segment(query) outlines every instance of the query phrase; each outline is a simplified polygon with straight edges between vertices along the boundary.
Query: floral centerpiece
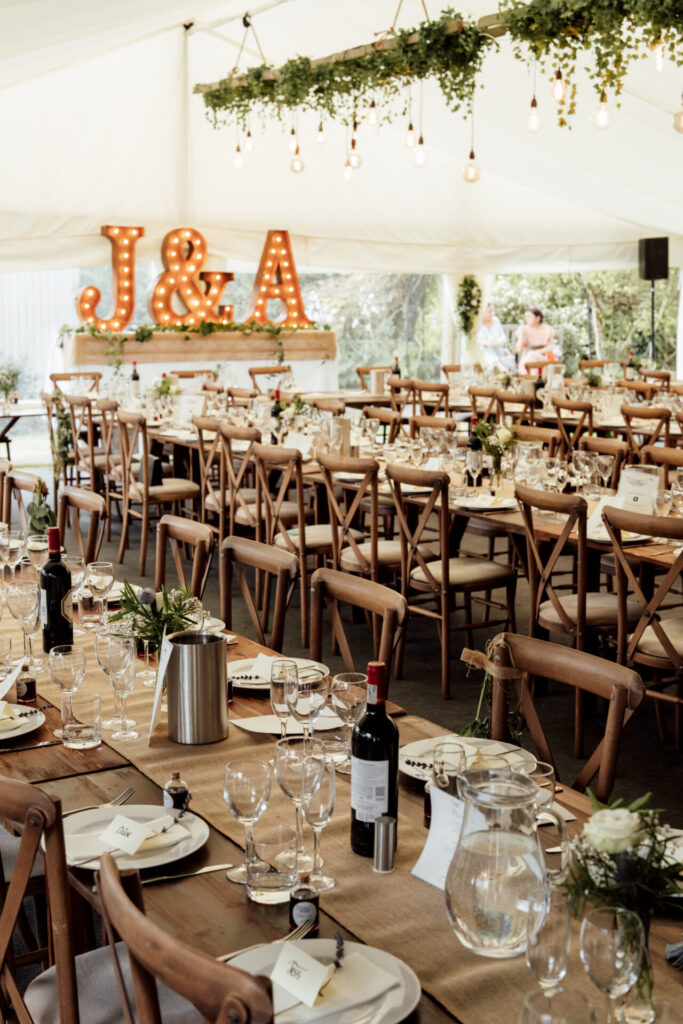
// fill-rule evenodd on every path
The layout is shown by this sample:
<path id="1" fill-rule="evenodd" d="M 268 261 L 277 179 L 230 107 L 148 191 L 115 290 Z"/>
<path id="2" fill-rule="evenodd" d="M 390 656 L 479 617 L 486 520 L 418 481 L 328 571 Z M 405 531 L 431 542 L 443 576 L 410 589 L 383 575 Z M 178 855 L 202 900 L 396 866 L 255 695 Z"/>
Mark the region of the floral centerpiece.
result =
<path id="1" fill-rule="evenodd" d="M 0 365 L 0 394 L 2 394 L 3 404 L 7 403 L 13 393 L 17 389 L 22 370 L 21 366 L 17 363 L 13 361 L 9 361 Z"/>
<path id="2" fill-rule="evenodd" d="M 483 450 L 492 458 L 492 479 L 501 477 L 502 456 L 515 445 L 516 438 L 514 431 L 509 427 L 503 424 L 499 425 L 487 419 L 480 419 L 474 427 L 473 434 L 480 440 Z"/>
<path id="3" fill-rule="evenodd" d="M 675 846 L 676 836 L 668 827 L 660 823 L 660 811 L 648 807 L 650 793 L 624 807 L 619 800 L 603 808 L 591 793 L 592 814 L 581 832 L 570 844 L 571 855 L 567 876 L 561 887 L 566 891 L 571 910 L 576 917 L 582 917 L 587 904 L 611 907 L 622 907 L 637 914 L 642 922 L 647 940 L 652 919 L 656 913 L 664 911 L 672 898 L 683 894 L 683 848 Z M 634 998 L 641 1006 L 652 1007 L 652 968 L 649 955 L 646 951 Z"/>
<path id="4" fill-rule="evenodd" d="M 300 395 L 296 395 L 290 400 L 279 397 L 279 389 L 276 393 L 276 398 L 273 410 L 273 416 L 279 418 L 286 420 L 291 421 L 298 415 L 302 415 L 310 411 L 309 405 L 302 399 Z"/>
<path id="5" fill-rule="evenodd" d="M 173 382 L 172 378 L 163 373 L 161 378 L 152 384 L 152 391 L 156 398 L 167 398 L 181 394 L 181 389 L 177 384 Z"/>
<path id="6" fill-rule="evenodd" d="M 164 633 L 168 634 L 197 626 L 197 622 L 202 610 L 201 602 L 191 594 L 186 587 L 169 591 L 162 585 L 160 592 L 156 593 L 150 588 L 141 589 L 137 593 L 126 579 L 124 582 L 119 611 L 110 616 L 109 623 L 129 623 L 132 634 L 152 654 L 160 649 Z"/>

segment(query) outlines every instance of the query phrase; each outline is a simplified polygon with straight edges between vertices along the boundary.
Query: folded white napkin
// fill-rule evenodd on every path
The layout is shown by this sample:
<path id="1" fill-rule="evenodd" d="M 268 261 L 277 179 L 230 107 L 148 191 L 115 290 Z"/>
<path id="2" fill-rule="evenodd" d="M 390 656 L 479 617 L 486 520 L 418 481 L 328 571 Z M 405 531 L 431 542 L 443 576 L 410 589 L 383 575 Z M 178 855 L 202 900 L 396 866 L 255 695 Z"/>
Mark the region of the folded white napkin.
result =
<path id="1" fill-rule="evenodd" d="M 94 860 L 99 858 L 103 852 L 114 852 L 114 848 L 100 839 L 100 829 L 96 832 L 79 835 L 65 835 L 65 842 L 67 862 L 83 861 L 87 856 Z M 155 829 L 142 843 L 137 852 L 141 854 L 156 852 L 169 847 L 188 837 L 188 830 L 180 823 L 176 823 L 166 832 L 162 833 L 159 829 Z"/>
<path id="2" fill-rule="evenodd" d="M 273 1009 L 275 1015 L 280 1014 L 279 1024 L 322 1021 L 379 998 L 399 984 L 400 979 L 359 953 L 352 953 L 344 957 L 341 968 L 337 969 L 318 997 L 313 1008 L 304 1005 L 278 985 L 273 985 Z"/>
<path id="3" fill-rule="evenodd" d="M 252 668 L 249 674 L 259 678 L 266 682 L 270 682 L 272 666 L 274 657 L 259 653 L 253 663 Z"/>
<path id="4" fill-rule="evenodd" d="M 17 714 L 11 705 L 3 700 L 0 700 L 0 730 L 7 729 L 14 729 L 23 720 L 16 715 Z"/>

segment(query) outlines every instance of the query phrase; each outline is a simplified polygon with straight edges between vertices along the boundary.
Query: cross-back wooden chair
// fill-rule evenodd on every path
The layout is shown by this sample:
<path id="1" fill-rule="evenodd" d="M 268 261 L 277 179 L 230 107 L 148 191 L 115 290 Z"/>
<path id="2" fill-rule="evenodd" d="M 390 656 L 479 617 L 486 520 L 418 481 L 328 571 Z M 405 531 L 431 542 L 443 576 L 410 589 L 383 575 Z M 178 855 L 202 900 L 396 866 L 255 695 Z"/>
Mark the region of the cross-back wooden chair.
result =
<path id="1" fill-rule="evenodd" d="M 236 576 L 246 606 L 255 629 L 258 642 L 275 650 L 283 650 L 286 612 L 298 577 L 298 559 L 295 554 L 246 537 L 229 536 L 221 544 L 219 562 L 221 615 L 228 629 L 232 629 L 232 579 Z M 257 580 L 261 580 L 250 589 L 245 569 L 253 569 Z M 273 580 L 275 584 L 275 594 L 272 609 L 272 624 L 270 624 L 270 594 Z M 259 585 L 263 596 L 259 602 Z M 258 602 L 261 606 L 259 614 Z"/>
<path id="2" fill-rule="evenodd" d="M 150 451 L 145 417 L 139 413 L 118 409 L 118 423 L 122 462 L 123 490 L 122 494 L 123 522 L 117 562 L 122 563 L 128 541 L 130 519 L 138 519 L 141 523 L 139 575 L 145 576 L 149 526 L 152 511 L 156 510 L 160 514 L 161 506 L 171 504 L 177 512 L 185 501 L 191 501 L 196 509 L 200 500 L 200 486 L 192 481 L 168 476 L 159 484 L 152 484 L 150 477 Z"/>
<path id="3" fill-rule="evenodd" d="M 448 404 L 449 400 L 449 383 L 433 383 L 419 380 L 415 380 L 413 385 L 416 402 L 416 415 L 429 416 L 441 415 L 448 416 L 449 410 Z"/>
<path id="4" fill-rule="evenodd" d="M 606 802 L 613 788 L 616 774 L 621 736 L 624 726 L 643 699 L 644 685 L 636 672 L 585 652 L 577 651 L 568 652 L 566 647 L 539 639 L 503 632 L 495 638 L 485 663 L 471 651 L 463 652 L 463 659 L 490 671 L 494 679 L 491 725 L 491 738 L 501 741 L 507 740 L 507 715 L 510 696 L 515 695 L 540 760 L 557 766 L 542 726 L 533 696 L 533 680 L 535 676 L 543 677 L 585 693 L 590 693 L 608 701 L 607 717 L 602 738 L 571 785 L 573 789 L 584 791 L 596 776 L 594 791 L 598 800 Z"/>
<path id="5" fill-rule="evenodd" d="M 669 391 L 671 382 L 671 372 L 667 370 L 647 370 L 641 369 L 640 374 L 644 381 L 653 383 L 662 391 Z"/>
<path id="6" fill-rule="evenodd" d="M 64 409 L 63 399 L 59 391 L 50 392 L 40 391 L 40 398 L 45 407 L 53 470 L 53 497 L 57 500 L 60 479 L 66 484 L 72 482 L 74 461 L 73 442 L 71 434 L 68 412 Z"/>
<path id="7" fill-rule="evenodd" d="M 61 490 L 58 506 L 57 523 L 62 541 L 66 548 L 66 533 L 69 522 L 73 532 L 76 548 L 86 565 L 97 560 L 104 536 L 107 513 L 106 498 L 87 489 L 74 486 L 66 486 Z M 84 539 L 80 524 L 81 512 L 89 516 L 87 537 Z"/>
<path id="8" fill-rule="evenodd" d="M 614 459 L 612 474 L 608 486 L 613 489 L 618 488 L 622 468 L 628 458 L 629 448 L 627 443 L 614 438 L 595 437 L 584 434 L 579 441 L 579 450 L 595 454 L 613 455 Z"/>
<path id="9" fill-rule="evenodd" d="M 198 453 L 201 493 L 201 509 L 200 518 L 202 522 L 207 522 L 208 514 L 215 518 L 213 523 L 208 523 L 217 534 L 219 546 L 225 535 L 225 523 L 226 513 L 229 509 L 230 494 L 227 485 L 224 450 L 221 432 L 221 420 L 215 417 L 193 416 L 191 421 L 197 432 Z"/>
<path id="10" fill-rule="evenodd" d="M 219 426 L 223 453 L 222 463 L 225 474 L 225 490 L 229 495 L 229 533 L 233 535 L 238 527 L 256 534 L 260 519 L 256 504 L 256 488 L 248 485 L 254 471 L 253 452 L 254 444 L 261 442 L 261 433 L 257 428 L 236 426 L 226 421 L 221 421 Z"/>
<path id="11" fill-rule="evenodd" d="M 670 428 L 671 410 L 663 406 L 637 406 L 622 404 L 620 411 L 624 420 L 626 437 L 630 450 L 629 463 L 640 462 L 642 448 L 655 445 L 659 441 L 668 447 L 670 443 Z"/>
<path id="12" fill-rule="evenodd" d="M 410 417 L 409 426 L 411 439 L 418 438 L 422 429 L 442 430 L 451 433 L 455 431 L 457 424 L 455 419 L 448 416 L 428 415 L 420 415 Z"/>
<path id="13" fill-rule="evenodd" d="M 225 391 L 224 386 L 213 379 L 211 380 L 206 380 L 202 382 L 202 391 L 215 395 L 223 395 Z"/>
<path id="14" fill-rule="evenodd" d="M 378 419 L 385 429 L 385 441 L 389 444 L 393 444 L 401 428 L 401 418 L 399 413 L 393 409 L 376 406 L 364 406 L 361 413 L 362 418 L 369 418 Z"/>
<path id="15" fill-rule="evenodd" d="M 48 494 L 48 488 L 42 478 L 35 474 L 20 470 L 11 469 L 5 473 L 3 492 L 3 510 L 2 521 L 11 527 L 12 523 L 12 505 L 15 504 L 20 528 L 26 530 L 28 519 L 25 502 L 30 501 L 31 496 L 37 485 L 41 484 L 41 493 L 45 499 Z"/>
<path id="16" fill-rule="evenodd" d="M 366 391 L 370 391 L 370 379 L 373 371 L 382 371 L 387 373 L 391 372 L 393 368 L 392 365 L 365 365 L 365 366 L 356 366 L 356 372 L 360 380 L 361 388 Z"/>
<path id="17" fill-rule="evenodd" d="M 248 406 L 250 400 L 256 398 L 259 393 L 257 390 L 247 388 L 229 387 L 226 392 L 228 408 L 233 407 L 244 407 Z"/>
<path id="18" fill-rule="evenodd" d="M 400 432 L 403 432 L 403 422 L 404 412 L 411 414 L 415 411 L 415 381 L 411 378 L 401 378 L 392 376 L 388 380 L 387 384 L 389 391 L 390 402 L 392 410 L 399 414 L 400 428 Z"/>
<path id="19" fill-rule="evenodd" d="M 450 373 L 461 373 L 461 364 L 450 363 L 452 364 L 443 364 L 441 368 L 444 375 L 448 382 Z"/>
<path id="20" fill-rule="evenodd" d="M 656 465 L 661 468 L 662 478 L 662 485 L 665 489 L 669 487 L 669 473 L 683 468 L 683 448 L 664 447 L 657 445 L 655 446 L 646 446 L 641 449 L 641 462 L 646 465 Z"/>
<path id="21" fill-rule="evenodd" d="M 543 375 L 543 372 L 546 367 L 554 364 L 554 360 L 537 360 L 533 361 L 527 361 L 525 367 L 528 375 L 538 377 Z"/>
<path id="22" fill-rule="evenodd" d="M 579 360 L 578 366 L 579 372 L 583 373 L 585 370 L 596 369 L 601 369 L 608 365 L 612 361 L 601 359 L 585 359 L 583 360 Z"/>
<path id="23" fill-rule="evenodd" d="M 344 416 L 346 409 L 346 403 L 340 399 L 323 397 L 312 399 L 311 405 L 319 411 L 328 413 L 334 416 Z"/>
<path id="24" fill-rule="evenodd" d="M 95 399 L 94 406 L 98 419 L 101 435 L 101 445 L 104 456 L 104 462 L 102 470 L 104 481 L 105 498 L 107 510 L 106 533 L 107 541 L 111 536 L 111 529 L 112 507 L 116 508 L 120 519 L 122 518 L 121 505 L 123 498 L 123 469 L 118 430 L 118 414 L 119 403 L 113 399 L 105 398 Z"/>
<path id="25" fill-rule="evenodd" d="M 378 486 L 379 465 L 373 458 L 359 458 L 342 456 L 326 453 L 318 457 L 326 490 L 331 530 L 331 560 L 333 568 L 366 576 L 376 581 L 379 577 L 380 556 L 379 551 L 381 546 L 383 553 L 391 544 L 393 551 L 392 565 L 400 565 L 400 545 L 390 541 L 379 541 Z M 370 536 L 368 540 L 358 528 L 363 510 L 368 511 L 370 524 Z M 358 478 L 351 484 L 343 478 L 351 473 Z"/>
<path id="26" fill-rule="evenodd" d="M 683 620 L 679 607 L 667 613 L 662 607 L 673 586 L 677 583 L 683 570 L 683 520 L 679 517 L 658 517 L 607 506 L 603 511 L 602 516 L 613 546 L 616 568 L 617 592 L 621 620 L 617 643 L 617 657 L 620 664 L 634 663 L 650 669 L 654 682 L 645 692 L 654 699 L 660 735 L 665 733 L 662 704 L 674 704 L 676 745 L 680 749 L 683 700 Z M 651 592 L 642 586 L 621 539 L 624 532 L 637 533 L 649 537 L 666 538 L 674 549 L 672 561 L 664 575 L 654 582 Z M 621 614 L 629 601 L 637 602 L 639 616 L 634 624 Z M 661 691 L 673 685 L 674 695 Z"/>
<path id="27" fill-rule="evenodd" d="M 498 416 L 498 409 L 496 397 L 497 389 L 493 387 L 474 386 L 473 385 L 468 388 L 472 409 L 473 416 L 475 416 L 479 419 L 490 420 L 497 420 Z"/>
<path id="28" fill-rule="evenodd" d="M 627 391 L 633 392 L 637 395 L 642 396 L 646 402 L 651 402 L 654 394 L 657 390 L 657 385 L 643 380 L 633 380 L 621 379 L 616 382 L 616 386 Z"/>
<path id="29" fill-rule="evenodd" d="M 270 982 L 207 956 L 166 933 L 145 915 L 142 885 L 138 872 L 126 872 L 122 877 L 111 855 L 104 854 L 96 878 L 97 889 L 101 900 L 105 925 L 111 948 L 118 960 L 124 947 L 132 981 L 133 1000 L 122 983 L 119 987 L 124 1021 L 128 1024 L 157 1024 L 167 1019 L 157 986 L 163 986 L 175 995 L 174 1019 L 193 1024 L 202 1020 L 215 1024 L 272 1024 L 273 1016 Z M 184 1018 L 178 1014 L 184 1003 L 186 1009 Z M 116 934 L 123 940 L 115 944 Z"/>
<path id="30" fill-rule="evenodd" d="M 107 460 L 102 448 L 98 447 L 95 424 L 93 417 L 93 395 L 74 395 L 64 394 L 63 398 L 68 409 L 72 434 L 76 481 L 80 487 L 83 477 L 92 491 L 97 491 Z"/>
<path id="31" fill-rule="evenodd" d="M 375 647 L 375 660 L 383 661 L 387 668 L 387 677 L 390 678 L 394 651 L 401 637 L 407 613 L 407 599 L 393 589 L 369 580 L 332 569 L 322 568 L 315 571 L 311 579 L 311 634 L 310 657 L 319 662 L 322 656 L 322 633 L 323 605 L 327 608 L 332 627 L 333 637 L 337 644 L 347 671 L 356 672 L 356 667 L 338 606 L 346 605 L 363 610 L 374 619 L 381 621 L 381 631 Z"/>
<path id="32" fill-rule="evenodd" d="M 169 375 L 174 376 L 179 379 L 191 379 L 207 377 L 211 382 L 215 381 L 217 376 L 216 371 L 209 369 L 173 369 L 168 371 Z"/>
<path id="33" fill-rule="evenodd" d="M 576 449 L 581 438 L 586 433 L 592 436 L 594 427 L 593 420 L 593 406 L 591 402 L 577 401 L 553 397 L 551 401 L 556 414 L 558 427 L 562 438 L 563 456 L 570 457 L 572 452 Z"/>
<path id="34" fill-rule="evenodd" d="M 522 423 L 535 424 L 535 395 L 531 395 L 503 390 L 497 390 L 496 395 L 496 402 L 499 422 L 509 422 L 514 426 Z"/>
<path id="35" fill-rule="evenodd" d="M 508 566 L 483 559 L 464 557 L 450 557 L 449 547 L 450 519 L 448 505 L 449 476 L 444 472 L 432 472 L 390 463 L 386 467 L 387 478 L 392 492 L 401 541 L 401 592 L 408 602 L 409 613 L 421 615 L 435 621 L 439 631 L 441 650 L 441 694 L 444 699 L 450 698 L 450 634 L 452 629 L 464 630 L 470 644 L 473 630 L 503 623 L 514 628 L 515 621 L 514 602 L 517 574 Z M 472 599 L 488 608 L 505 609 L 505 616 L 496 620 L 488 618 L 475 622 L 472 613 Z M 420 500 L 415 522 L 408 509 L 409 497 L 401 489 L 406 485 L 415 485 L 427 492 Z M 432 529 L 434 516 L 438 524 L 438 555 L 434 559 L 425 553 L 423 545 L 433 543 L 425 530 Z M 465 622 L 454 626 L 451 618 L 457 594 L 463 595 Z M 501 587 L 506 589 L 505 605 L 475 596 L 480 591 L 488 592 Z M 397 655 L 397 676 L 401 670 L 404 641 L 402 636 Z"/>
<path id="36" fill-rule="evenodd" d="M 86 384 L 89 380 L 90 384 L 87 389 L 88 393 L 98 393 L 100 384 L 103 374 L 98 371 L 70 371 L 66 372 L 52 373 L 49 376 L 55 390 L 62 391 L 66 390 L 61 385 L 71 382 L 79 384 Z"/>
<path id="37" fill-rule="evenodd" d="M 558 456 L 562 445 L 562 438 L 559 430 L 550 428 L 518 424 L 514 427 L 516 439 L 520 441 L 540 441 L 547 449 L 547 454 L 549 458 Z"/>
<path id="38" fill-rule="evenodd" d="M 185 575 L 180 549 L 180 545 L 189 546 L 194 551 L 191 577 L 189 589 L 193 596 L 202 599 L 211 565 L 215 543 L 215 535 L 208 525 L 177 516 L 165 514 L 161 517 L 157 525 L 156 546 L 155 588 L 158 592 L 166 582 L 167 543 L 170 542 L 172 556 L 180 587 L 188 586 Z"/>
<path id="39" fill-rule="evenodd" d="M 267 366 L 249 367 L 248 372 L 252 382 L 253 389 L 259 394 L 263 393 L 259 384 L 259 379 L 266 377 L 276 377 L 278 381 L 275 386 L 279 386 L 279 380 L 284 376 L 292 373 L 291 366 L 286 364 L 276 364 Z"/>
<path id="40" fill-rule="evenodd" d="M 12 465 L 9 460 L 0 458 L 0 511 L 3 516 L 3 522 L 5 522 L 4 517 L 4 499 L 6 479 L 7 475 L 12 471 Z"/>

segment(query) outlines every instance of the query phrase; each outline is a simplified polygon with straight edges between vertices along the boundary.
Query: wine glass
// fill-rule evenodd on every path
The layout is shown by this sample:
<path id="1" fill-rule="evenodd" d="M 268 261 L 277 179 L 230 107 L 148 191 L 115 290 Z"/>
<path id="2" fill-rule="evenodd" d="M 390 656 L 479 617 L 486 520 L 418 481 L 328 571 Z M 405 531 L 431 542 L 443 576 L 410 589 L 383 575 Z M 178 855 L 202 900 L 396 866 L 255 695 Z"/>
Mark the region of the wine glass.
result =
<path id="1" fill-rule="evenodd" d="M 68 644 L 53 646 L 48 655 L 48 668 L 52 681 L 67 697 L 66 704 L 69 710 L 69 717 L 71 717 L 71 699 L 81 684 L 85 675 L 86 659 L 85 651 Z M 54 730 L 54 735 L 58 738 L 62 739 L 62 729 Z"/>
<path id="2" fill-rule="evenodd" d="M 571 917 L 566 897 L 560 890 L 551 887 L 547 893 L 541 919 L 531 913 L 528 918 L 526 962 L 532 975 L 546 995 L 556 989 L 567 973 L 571 939 L 570 921 Z"/>
<path id="3" fill-rule="evenodd" d="M 286 691 L 285 696 L 288 709 L 290 713 L 302 726 L 304 737 L 310 738 L 311 728 L 323 712 L 327 702 L 329 683 L 329 677 L 323 670 L 306 666 L 299 671 L 296 685 Z"/>
<path id="4" fill-rule="evenodd" d="M 346 755 L 344 760 L 336 766 L 337 770 L 344 774 L 349 774 L 351 769 L 351 740 L 353 727 L 360 719 L 365 710 L 367 698 L 367 673 L 346 672 L 335 675 L 332 680 L 331 704 L 334 710 L 344 724 L 346 747 Z"/>
<path id="5" fill-rule="evenodd" d="M 443 790 L 454 796 L 457 796 L 457 782 L 458 778 L 466 768 L 467 761 L 465 748 L 462 744 L 452 741 L 447 741 L 435 745 L 432 757 L 432 764 L 431 785 Z"/>
<path id="6" fill-rule="evenodd" d="M 670 486 L 673 508 L 678 516 L 679 515 L 683 514 L 683 478 L 681 478 L 672 480 Z"/>
<path id="7" fill-rule="evenodd" d="M 334 761 L 326 759 L 323 766 L 322 778 L 317 788 L 302 799 L 302 807 L 306 821 L 314 830 L 314 845 L 313 870 L 309 877 L 310 886 L 319 892 L 334 888 L 336 881 L 331 877 L 323 874 L 322 870 L 323 864 L 320 854 L 320 839 L 323 828 L 327 826 L 331 818 L 335 804 L 336 780 Z"/>
<path id="8" fill-rule="evenodd" d="M 114 568 L 112 562 L 102 561 L 89 562 L 86 568 L 85 582 L 86 586 L 90 589 L 94 596 L 102 601 L 102 617 L 106 611 L 107 597 L 112 588 L 114 581 Z"/>
<path id="9" fill-rule="evenodd" d="M 64 555 L 62 559 L 71 574 L 73 597 L 74 602 L 78 602 L 78 593 L 85 579 L 85 563 L 83 557 L 74 555 Z M 85 635 L 85 630 L 74 626 L 74 635 Z"/>
<path id="10" fill-rule="evenodd" d="M 47 534 L 30 534 L 27 539 L 26 546 L 26 552 L 32 565 L 37 569 L 41 569 L 47 560 L 49 552 Z"/>
<path id="11" fill-rule="evenodd" d="M 100 667 L 111 680 L 111 669 L 112 663 L 120 669 L 125 659 L 134 660 L 134 645 L 129 638 L 111 634 L 106 626 L 99 628 L 95 633 L 95 651 L 97 660 Z M 114 692 L 114 713 L 111 719 L 102 722 L 102 729 L 113 730 L 121 729 L 122 721 L 122 710 L 118 693 Z M 134 720 L 128 718 L 128 725 L 132 728 L 136 724 Z"/>
<path id="12" fill-rule="evenodd" d="M 4 563 L 10 567 L 12 581 L 14 580 L 16 567 L 23 557 L 26 544 L 26 538 L 23 531 L 13 530 L 8 530 L 0 534 L 0 557 Z"/>
<path id="13" fill-rule="evenodd" d="M 34 671 L 41 670 L 42 662 L 34 657 L 33 644 L 33 638 L 40 628 L 41 622 L 40 588 L 36 582 L 19 581 L 14 587 L 14 597 L 18 621 L 24 636 L 24 659 L 28 661 L 30 668 Z"/>
<path id="14" fill-rule="evenodd" d="M 598 454 L 596 459 L 598 471 L 602 479 L 604 488 L 607 489 L 609 488 L 614 466 L 614 456 L 609 454 Z"/>
<path id="15" fill-rule="evenodd" d="M 288 695 L 293 696 L 298 686 L 298 668 L 296 662 L 291 659 L 274 659 L 271 665 L 270 700 L 272 709 L 280 724 L 281 738 L 285 738 L 288 719 L 290 715 L 288 700 Z"/>
<path id="16" fill-rule="evenodd" d="M 244 758 L 230 761 L 225 766 L 223 785 L 224 800 L 233 816 L 245 826 L 245 859 L 243 864 L 226 872 L 226 878 L 234 883 L 247 884 L 246 862 L 254 857 L 252 833 L 252 827 L 265 811 L 270 797 L 272 776 L 270 766 L 262 760 Z"/>
<path id="17" fill-rule="evenodd" d="M 670 490 L 662 489 L 657 489 L 653 495 L 653 514 L 658 516 L 667 517 L 672 510 L 673 502 L 672 494 Z M 660 543 L 670 543 L 669 538 L 656 538 Z"/>
<path id="18" fill-rule="evenodd" d="M 607 1024 L 617 1024 L 616 1002 L 619 997 L 625 995 L 637 980 L 645 944 L 643 925 L 637 915 L 620 907 L 601 907 L 590 911 L 582 921 L 580 935 L 580 957 L 586 971 L 593 982 L 606 996 L 608 1005 Z"/>
<path id="19" fill-rule="evenodd" d="M 481 450 L 475 449 L 467 449 L 466 458 L 466 468 L 473 480 L 473 486 L 474 490 L 470 493 L 475 493 L 478 486 L 478 480 L 482 470 L 483 459 Z"/>
<path id="20" fill-rule="evenodd" d="M 125 741 L 137 739 L 139 734 L 133 729 L 127 719 L 126 701 L 128 695 L 134 688 L 136 676 L 136 669 L 134 656 L 129 662 L 124 659 L 118 661 L 115 655 L 114 665 L 110 662 L 110 681 L 113 689 L 120 699 L 121 707 L 121 725 L 112 735 L 111 739 Z"/>
<path id="21" fill-rule="evenodd" d="M 559 988 L 549 993 L 537 990 L 527 995 L 519 1020 L 518 1024 L 596 1024 L 595 1014 L 590 1000 L 581 992 L 575 989 Z"/>
<path id="22" fill-rule="evenodd" d="M 321 783 L 325 761 L 323 745 L 321 741 L 304 737 L 291 737 L 278 740 L 275 745 L 274 766 L 275 777 L 280 787 L 287 797 L 294 803 L 296 811 L 297 843 L 299 869 L 302 870 L 311 863 L 311 859 L 305 855 L 303 836 L 302 803 Z"/>
<path id="23" fill-rule="evenodd" d="M 555 787 L 555 770 L 553 765 L 545 762 L 537 761 L 534 769 L 529 773 L 529 777 L 535 782 L 539 789 L 537 804 L 540 810 L 551 807 L 554 801 Z"/>

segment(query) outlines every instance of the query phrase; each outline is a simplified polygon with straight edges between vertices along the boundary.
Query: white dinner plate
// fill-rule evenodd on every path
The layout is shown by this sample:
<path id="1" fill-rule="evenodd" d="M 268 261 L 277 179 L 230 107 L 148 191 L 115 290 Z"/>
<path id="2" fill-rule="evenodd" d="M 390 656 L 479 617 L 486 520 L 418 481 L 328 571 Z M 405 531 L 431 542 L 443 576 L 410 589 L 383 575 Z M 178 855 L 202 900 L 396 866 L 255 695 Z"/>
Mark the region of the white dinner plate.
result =
<path id="1" fill-rule="evenodd" d="M 231 718 L 231 724 L 248 732 L 265 735 L 274 735 L 279 737 L 281 735 L 280 720 L 272 714 L 239 719 Z M 331 709 L 326 708 L 321 715 L 315 722 L 313 726 L 314 731 L 329 731 L 343 728 L 343 722 Z M 291 716 L 287 720 L 286 736 L 303 736 L 303 726 Z"/>
<path id="2" fill-rule="evenodd" d="M 123 593 L 124 585 L 124 581 L 115 580 L 107 597 L 108 603 L 116 603 L 120 602 Z M 134 584 L 130 584 L 134 593 L 138 594 L 143 588 Z"/>
<path id="3" fill-rule="evenodd" d="M 326 1024 L 361 1024 L 371 1021 L 375 1024 L 399 1024 L 414 1010 L 420 1001 L 421 989 L 417 975 L 409 966 L 395 956 L 377 948 L 345 940 L 344 946 L 346 954 L 357 953 L 399 979 L 398 986 L 377 998 L 370 1006 L 350 1006 L 347 1012 L 342 1011 L 332 1016 L 320 1017 Z M 281 943 L 272 943 L 244 953 L 232 958 L 229 964 L 255 975 L 260 974 L 270 975 L 282 948 Z M 306 939 L 299 944 L 292 942 L 287 945 L 298 946 L 312 957 L 331 963 L 336 956 L 336 941 L 332 939 Z M 315 1019 L 317 1011 L 304 1005 L 299 1005 L 279 1014 L 277 1018 L 279 1024 L 304 1024 Z M 274 986 L 274 1001 L 277 1002 L 277 986 Z"/>
<path id="4" fill-rule="evenodd" d="M 490 756 L 503 759 L 508 767 L 512 770 L 526 774 L 534 769 L 537 762 L 533 754 L 515 745 L 477 737 L 463 737 L 456 734 L 445 734 L 438 737 L 416 741 L 402 746 L 399 751 L 399 768 L 401 772 L 421 781 L 429 781 L 431 774 L 434 748 L 437 744 L 451 740 L 463 745 L 468 750 L 468 767 L 486 767 L 485 764 L 474 764 L 476 757 L 485 757 L 488 749 Z"/>
<path id="5" fill-rule="evenodd" d="M 225 622 L 219 618 L 213 617 L 204 622 L 202 629 L 202 632 L 218 634 L 222 632 L 225 628 Z"/>
<path id="6" fill-rule="evenodd" d="M 487 495 L 481 494 L 472 498 L 464 497 L 456 497 L 452 499 L 452 505 L 471 511 L 499 512 L 516 510 L 518 506 L 516 499 L 512 498 L 500 498 L 493 495 Z"/>
<path id="7" fill-rule="evenodd" d="M 42 711 L 36 709 L 24 717 L 17 719 L 17 724 L 11 727 L 0 730 L 0 742 L 13 739 L 34 731 L 44 724 L 45 720 L 45 716 Z M 10 704 L 10 707 L 17 713 L 28 712 L 32 710 L 29 707 L 17 704 Z"/>
<path id="8" fill-rule="evenodd" d="M 270 681 L 259 677 L 236 679 L 235 676 L 250 676 L 252 667 L 255 659 L 239 659 L 228 663 L 228 671 L 229 677 L 233 682 L 233 687 L 248 690 L 266 692 L 270 692 Z M 295 661 L 300 669 L 314 668 L 329 676 L 329 668 L 323 664 L 309 659 L 301 658 L 288 658 Z M 306 675 L 301 675 L 304 680 Z"/>
<path id="9" fill-rule="evenodd" d="M 187 833 L 186 837 L 173 845 L 156 851 L 140 852 L 130 856 L 120 851 L 111 851 L 120 870 L 129 869 L 143 869 L 172 863 L 193 853 L 207 842 L 209 835 L 209 826 L 204 820 L 188 811 L 178 823 Z M 117 815 L 121 814 L 138 822 L 151 822 L 165 814 L 163 805 L 136 805 L 126 804 L 120 807 L 98 807 L 68 815 L 63 820 L 66 853 L 69 858 L 69 838 L 73 836 L 100 835 Z M 99 865 L 99 856 L 79 866 L 89 870 L 96 870 Z M 102 853 L 109 849 L 105 844 L 101 844 Z"/>

